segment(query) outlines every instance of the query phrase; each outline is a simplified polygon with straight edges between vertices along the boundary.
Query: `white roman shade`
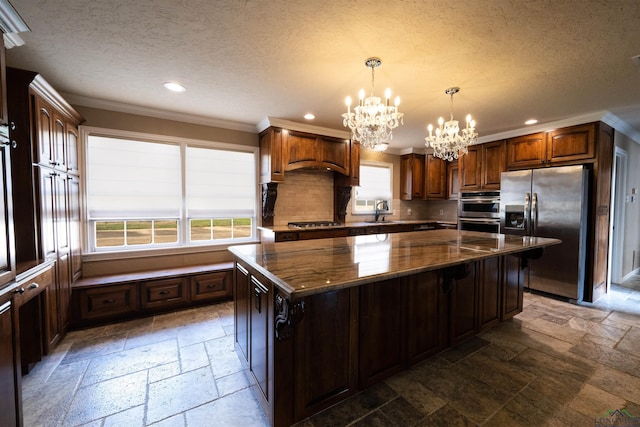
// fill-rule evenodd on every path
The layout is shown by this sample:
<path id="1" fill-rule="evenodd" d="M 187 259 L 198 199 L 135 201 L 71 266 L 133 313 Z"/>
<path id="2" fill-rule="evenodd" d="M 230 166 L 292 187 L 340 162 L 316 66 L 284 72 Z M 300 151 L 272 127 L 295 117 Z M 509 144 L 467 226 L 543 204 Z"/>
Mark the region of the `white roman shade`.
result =
<path id="1" fill-rule="evenodd" d="M 391 183 L 391 170 L 389 167 L 368 165 L 360 165 L 360 185 L 356 190 L 356 198 L 359 200 L 391 200 L 392 196 Z"/>
<path id="2" fill-rule="evenodd" d="M 255 157 L 252 153 L 224 150 L 219 150 L 186 146 L 186 201 L 188 218 L 225 218 L 254 217 L 256 209 L 256 192 Z"/>
<path id="3" fill-rule="evenodd" d="M 87 163 L 87 199 L 88 215 L 90 220 L 162 218 L 179 218 L 181 209 L 181 166 L 179 145 L 138 141 L 94 136 L 88 137 Z"/>

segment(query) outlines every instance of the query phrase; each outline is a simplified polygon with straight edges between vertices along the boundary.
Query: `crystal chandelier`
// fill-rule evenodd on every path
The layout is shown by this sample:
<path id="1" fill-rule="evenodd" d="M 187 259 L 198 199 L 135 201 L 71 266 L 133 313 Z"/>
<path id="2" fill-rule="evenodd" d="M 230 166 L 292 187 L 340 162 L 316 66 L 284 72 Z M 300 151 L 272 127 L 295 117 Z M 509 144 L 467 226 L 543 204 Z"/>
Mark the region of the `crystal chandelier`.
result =
<path id="1" fill-rule="evenodd" d="M 426 142 L 426 147 L 431 147 L 434 151 L 434 156 L 450 161 L 458 159 L 459 155 L 468 153 L 467 146 L 477 142 L 478 135 L 475 131 L 475 123 L 470 114 L 466 116 L 466 128 L 460 132 L 458 121 L 453 119 L 453 95 L 460 91 L 459 86 L 446 89 L 445 93 L 451 96 L 450 120 L 446 122 L 441 116 L 438 121 L 439 128 L 435 129 L 435 137 L 433 134 L 433 127 L 430 123 L 427 128 L 430 135 L 425 138 Z"/>
<path id="2" fill-rule="evenodd" d="M 398 106 L 400 102 L 400 98 L 396 96 L 394 105 L 390 105 L 391 90 L 386 88 L 385 95 L 386 100 L 384 104 L 380 98 L 373 95 L 374 83 L 374 70 L 381 65 L 381 58 L 372 57 L 365 60 L 365 65 L 370 68 L 372 73 L 371 86 L 371 95 L 366 98 L 364 88 L 359 91 L 359 103 L 351 111 L 351 97 L 346 97 L 347 113 L 342 114 L 344 127 L 348 126 L 352 132 L 352 139 L 360 142 L 363 147 L 378 151 L 385 151 L 388 147 L 388 143 L 392 138 L 392 130 L 403 123 L 403 114 L 398 112 Z"/>

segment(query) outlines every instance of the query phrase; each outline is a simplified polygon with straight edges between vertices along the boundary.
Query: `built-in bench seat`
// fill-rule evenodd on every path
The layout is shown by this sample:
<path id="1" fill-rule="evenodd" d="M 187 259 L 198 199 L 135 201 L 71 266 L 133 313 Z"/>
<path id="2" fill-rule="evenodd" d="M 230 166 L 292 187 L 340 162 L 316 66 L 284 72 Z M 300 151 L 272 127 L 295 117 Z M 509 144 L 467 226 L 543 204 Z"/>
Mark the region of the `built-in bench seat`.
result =
<path id="1" fill-rule="evenodd" d="M 72 327 L 77 328 L 145 316 L 162 312 L 186 308 L 202 304 L 232 299 L 233 261 L 211 264 L 149 270 L 129 273 L 97 276 L 82 278 L 75 282 L 72 289 Z"/>

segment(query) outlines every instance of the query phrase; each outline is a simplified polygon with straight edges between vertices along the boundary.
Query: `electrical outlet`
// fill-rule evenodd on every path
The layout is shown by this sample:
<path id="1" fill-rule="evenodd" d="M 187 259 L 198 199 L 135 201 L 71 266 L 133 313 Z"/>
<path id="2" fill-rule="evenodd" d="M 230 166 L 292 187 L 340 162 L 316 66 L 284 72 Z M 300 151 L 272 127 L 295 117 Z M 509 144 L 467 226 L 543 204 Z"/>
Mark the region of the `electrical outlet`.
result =
<path id="1" fill-rule="evenodd" d="M 412 214 L 412 209 L 410 208 L 408 208 L 407 213 L 410 217 Z"/>
<path id="2" fill-rule="evenodd" d="M 445 215 L 444 214 L 444 209 L 440 209 L 439 214 L 441 216 Z"/>

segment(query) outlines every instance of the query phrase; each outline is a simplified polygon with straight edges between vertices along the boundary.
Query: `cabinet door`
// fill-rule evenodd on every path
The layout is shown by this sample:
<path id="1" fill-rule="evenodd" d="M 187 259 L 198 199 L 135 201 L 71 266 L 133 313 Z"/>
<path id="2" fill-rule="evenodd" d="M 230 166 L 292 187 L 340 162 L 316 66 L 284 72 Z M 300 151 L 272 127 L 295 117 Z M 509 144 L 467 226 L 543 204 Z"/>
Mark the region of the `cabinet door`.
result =
<path id="1" fill-rule="evenodd" d="M 52 167 L 55 166 L 54 142 L 53 129 L 54 124 L 53 111 L 52 107 L 38 96 L 34 96 L 35 116 L 35 126 L 37 138 L 35 142 L 34 151 L 35 162 L 44 165 Z"/>
<path id="2" fill-rule="evenodd" d="M 261 183 L 280 182 L 284 180 L 284 162 L 283 155 L 284 151 L 283 140 L 283 133 L 282 129 L 274 128 L 269 128 L 260 134 L 260 161 Z"/>
<path id="3" fill-rule="evenodd" d="M 77 126 L 73 123 L 66 121 L 65 125 L 66 135 L 65 137 L 66 171 L 71 174 L 75 175 L 79 175 L 78 152 L 78 135 L 79 135 Z"/>
<path id="4" fill-rule="evenodd" d="M 459 167 L 460 191 L 479 190 L 481 186 L 481 149 L 480 145 L 475 145 L 468 147 L 468 151 L 469 152 L 459 157 Z"/>
<path id="5" fill-rule="evenodd" d="M 305 299 L 305 313 L 300 322 L 296 325 L 294 338 L 296 359 L 295 368 L 295 389 L 300 391 L 295 393 L 295 419 L 303 419 L 355 392 L 357 388 L 357 359 L 352 355 L 357 354 L 357 314 L 357 288 L 352 288 L 318 294 Z"/>
<path id="6" fill-rule="evenodd" d="M 407 348 L 409 365 L 439 352 L 445 348 L 447 341 L 447 299 L 444 293 L 437 272 L 427 272 L 408 276 L 407 316 L 408 320 L 408 341 Z"/>
<path id="7" fill-rule="evenodd" d="M 542 165 L 546 162 L 546 145 L 544 132 L 535 134 L 527 135 L 507 140 L 506 144 L 507 152 L 507 170 L 522 168 L 538 167 Z"/>
<path id="8" fill-rule="evenodd" d="M 241 265 L 237 263 L 234 272 L 234 316 L 235 338 L 236 348 L 240 350 L 239 353 L 246 363 L 249 359 L 248 346 L 249 316 L 249 272 Z"/>
<path id="9" fill-rule="evenodd" d="M 447 198 L 450 200 L 459 200 L 459 164 L 457 160 L 453 162 L 448 162 L 447 169 Z"/>
<path id="10" fill-rule="evenodd" d="M 437 199 L 445 199 L 447 191 L 446 173 L 447 171 L 447 162 L 430 154 L 427 154 L 425 160 L 425 197 L 430 200 Z"/>
<path id="11" fill-rule="evenodd" d="M 39 239 L 41 248 L 40 257 L 44 259 L 55 259 L 57 256 L 55 238 L 55 219 L 56 203 L 55 199 L 56 189 L 56 177 L 58 173 L 50 169 L 45 168 L 41 166 L 36 166 L 33 171 L 38 175 L 39 191 L 35 192 L 39 195 L 39 207 L 40 219 L 39 224 L 40 228 Z"/>
<path id="12" fill-rule="evenodd" d="M 403 292 L 406 292 L 402 279 L 394 279 L 369 285 L 360 285 L 359 312 L 359 349 L 360 353 L 359 374 L 360 387 L 365 388 L 403 369 L 406 356 L 405 310 L 400 309 L 404 300 Z"/>
<path id="13" fill-rule="evenodd" d="M 479 304 L 479 328 L 484 329 L 494 325 L 500 321 L 501 315 L 501 290 L 502 286 L 501 275 L 501 257 L 494 257 L 477 262 L 478 270 Z"/>
<path id="14" fill-rule="evenodd" d="M 317 139 L 318 146 L 317 159 L 321 167 L 330 169 L 344 175 L 348 175 L 350 170 L 350 145 L 349 140 L 345 140 L 341 139 L 322 136 Z"/>
<path id="15" fill-rule="evenodd" d="M 420 199 L 424 198 L 425 164 L 425 156 L 418 154 L 401 155 L 401 199 L 404 200 Z"/>
<path id="16" fill-rule="evenodd" d="M 506 145 L 504 141 L 498 141 L 489 143 L 482 144 L 481 179 L 481 189 L 500 189 L 500 185 L 501 173 L 506 170 Z"/>
<path id="17" fill-rule="evenodd" d="M 547 150 L 546 155 L 548 163 L 553 163 L 591 159 L 595 157 L 595 125 L 589 124 L 560 129 L 553 131 L 547 133 Z"/>
<path id="18" fill-rule="evenodd" d="M 68 207 L 67 218 L 69 235 L 70 266 L 71 270 L 70 275 L 72 283 L 79 279 L 82 275 L 81 242 L 80 228 L 81 226 L 79 177 L 67 175 L 67 191 Z"/>
<path id="19" fill-rule="evenodd" d="M 525 286 L 526 274 L 529 271 L 521 269 L 521 260 L 518 256 L 512 255 L 503 256 L 504 267 L 502 293 L 502 308 L 501 317 L 503 321 L 511 318 L 522 311 L 523 294 L 523 290 Z"/>
<path id="20" fill-rule="evenodd" d="M 476 263 L 466 265 L 468 273 L 465 277 L 452 280 L 452 284 L 450 296 L 450 345 L 454 345 L 467 339 L 473 336 L 477 333 L 478 327 L 477 302 L 478 298 L 477 293 L 478 289 L 476 281 Z"/>
<path id="21" fill-rule="evenodd" d="M 284 140 L 285 152 L 285 171 L 289 171 L 304 168 L 320 166 L 316 159 L 317 146 L 316 142 L 317 138 L 315 135 L 308 134 L 292 131 L 288 131 L 285 136 Z"/>
<path id="22" fill-rule="evenodd" d="M 59 170 L 66 172 L 67 168 L 66 160 L 67 156 L 66 135 L 66 127 L 64 118 L 54 110 L 53 115 L 52 129 L 53 147 L 54 167 Z"/>
<path id="23" fill-rule="evenodd" d="M 250 341 L 249 346 L 249 363 L 250 371 L 255 381 L 257 388 L 261 393 L 264 401 L 270 402 L 272 398 L 269 392 L 270 381 L 269 374 L 269 356 L 272 339 L 269 333 L 269 321 L 273 316 L 271 312 L 274 306 L 270 302 L 271 295 L 270 282 L 260 280 L 251 274 L 250 279 L 250 301 L 249 308 L 251 333 L 249 336 Z"/>
<path id="24" fill-rule="evenodd" d="M 9 145 L 0 145 L 0 214 L 2 217 L 0 220 L 0 287 L 15 278 L 14 239 L 14 234 L 12 204 L 11 195 L 12 191 L 11 184 L 10 159 L 10 150 Z"/>
<path id="25" fill-rule="evenodd" d="M 7 97 L 6 74 L 6 65 L 5 48 L 3 43 L 0 47 L 0 124 L 8 124 L 9 118 L 8 119 Z"/>
<path id="26" fill-rule="evenodd" d="M 20 418 L 20 397 L 21 393 L 19 383 L 19 378 L 14 335 L 14 327 L 13 320 L 14 318 L 12 300 L 5 298 L 0 298 L 0 410 L 3 426 L 18 426 L 22 425 Z"/>
<path id="27" fill-rule="evenodd" d="M 60 338 L 60 331 L 59 322 L 60 322 L 58 306 L 58 288 L 56 284 L 57 277 L 54 278 L 54 283 L 46 288 L 44 293 L 45 319 L 45 353 L 49 353 L 57 344 Z M 55 276 L 57 276 L 58 269 L 54 267 Z"/>
<path id="28" fill-rule="evenodd" d="M 138 303 L 137 284 L 126 284 L 122 285 L 99 287 L 82 289 L 78 290 L 79 294 L 80 316 L 81 320 L 85 321 L 100 320 L 114 320 L 133 313 L 138 310 Z"/>

